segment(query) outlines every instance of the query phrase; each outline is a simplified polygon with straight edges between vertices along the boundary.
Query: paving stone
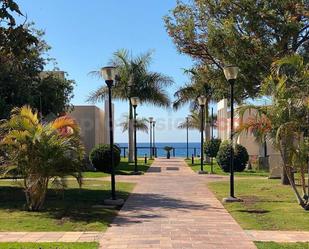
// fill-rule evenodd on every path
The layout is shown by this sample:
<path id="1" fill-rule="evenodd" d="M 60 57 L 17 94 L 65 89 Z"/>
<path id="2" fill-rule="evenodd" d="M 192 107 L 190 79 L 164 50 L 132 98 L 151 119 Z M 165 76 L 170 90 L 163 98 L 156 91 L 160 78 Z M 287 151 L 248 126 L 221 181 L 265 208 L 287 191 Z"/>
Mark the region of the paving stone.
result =
<path id="1" fill-rule="evenodd" d="M 208 176 L 201 176 L 193 172 L 185 163 L 182 159 L 156 159 L 150 168 L 148 173 L 141 177 L 133 193 L 128 199 L 111 226 L 103 236 L 100 242 L 100 249 L 113 248 L 115 238 L 120 238 L 124 240 L 117 240 L 117 246 L 121 248 L 175 248 L 179 249 L 184 248 L 203 248 L 232 249 L 236 248 L 256 249 L 253 242 L 224 208 L 207 187 L 205 180 Z M 178 168 L 178 170 L 167 170 L 172 168 Z"/>

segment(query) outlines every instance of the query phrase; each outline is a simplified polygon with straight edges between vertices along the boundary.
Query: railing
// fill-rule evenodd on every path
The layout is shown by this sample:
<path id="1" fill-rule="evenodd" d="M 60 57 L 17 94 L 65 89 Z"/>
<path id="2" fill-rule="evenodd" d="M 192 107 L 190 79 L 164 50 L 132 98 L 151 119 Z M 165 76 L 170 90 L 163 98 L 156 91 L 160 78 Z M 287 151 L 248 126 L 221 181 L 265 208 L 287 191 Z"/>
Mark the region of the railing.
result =
<path id="1" fill-rule="evenodd" d="M 148 146 L 138 146 L 137 148 L 137 152 L 138 156 L 144 157 L 146 154 L 147 156 L 151 155 L 155 157 L 162 157 L 166 156 L 166 152 L 163 147 L 152 147 L 152 148 Z M 177 147 L 172 149 L 171 154 L 172 157 L 186 157 L 187 155 L 187 147 Z M 200 148 L 198 147 L 189 147 L 188 150 L 189 151 L 188 155 L 190 158 L 193 154 L 195 158 L 200 156 Z M 124 146 L 120 147 L 122 157 L 126 158 L 128 153 L 128 147 L 122 147 Z"/>

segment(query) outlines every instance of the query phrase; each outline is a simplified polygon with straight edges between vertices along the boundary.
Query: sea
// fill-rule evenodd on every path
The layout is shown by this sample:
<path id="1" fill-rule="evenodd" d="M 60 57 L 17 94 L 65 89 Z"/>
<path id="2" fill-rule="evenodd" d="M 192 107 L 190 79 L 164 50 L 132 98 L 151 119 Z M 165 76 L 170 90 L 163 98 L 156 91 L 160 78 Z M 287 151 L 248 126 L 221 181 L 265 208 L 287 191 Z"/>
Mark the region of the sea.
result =
<path id="1" fill-rule="evenodd" d="M 186 143 L 174 142 L 170 142 L 166 143 L 156 143 L 154 147 L 156 148 L 158 158 L 159 157 L 164 157 L 166 156 L 166 152 L 164 149 L 165 146 L 173 147 L 173 149 L 171 152 L 171 157 L 186 157 L 187 155 L 187 145 Z M 150 144 L 148 143 L 137 143 L 137 153 L 139 157 L 144 157 L 145 155 L 149 158 L 150 152 Z M 196 158 L 196 156 L 200 156 L 200 143 L 192 142 L 188 144 L 190 145 L 189 146 L 188 154 L 190 158 L 193 154 Z M 121 148 L 121 155 L 123 156 L 127 156 L 128 152 L 128 143 L 118 143 L 118 144 Z"/>

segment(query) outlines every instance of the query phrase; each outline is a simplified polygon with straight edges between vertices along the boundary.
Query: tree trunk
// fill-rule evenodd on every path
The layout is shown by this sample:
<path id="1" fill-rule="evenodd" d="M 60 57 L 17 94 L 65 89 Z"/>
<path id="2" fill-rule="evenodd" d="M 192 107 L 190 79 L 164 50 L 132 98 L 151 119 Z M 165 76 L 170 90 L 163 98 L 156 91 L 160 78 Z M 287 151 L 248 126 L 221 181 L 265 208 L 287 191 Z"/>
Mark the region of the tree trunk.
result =
<path id="1" fill-rule="evenodd" d="M 27 204 L 27 207 L 29 211 L 39 211 L 42 209 L 43 205 L 44 204 L 48 186 L 49 179 L 45 177 L 41 177 L 36 175 L 31 175 L 33 176 L 30 176 L 24 180 L 25 188 L 25 192 Z"/>
<path id="2" fill-rule="evenodd" d="M 206 122 L 205 127 L 205 141 L 209 141 L 211 138 L 211 132 L 210 134 L 211 126 L 209 120 L 209 105 L 210 104 L 206 103 L 205 110 L 205 118 Z M 208 164 L 209 163 L 211 162 L 211 158 L 209 156 L 205 156 L 205 160 Z"/>
<path id="3" fill-rule="evenodd" d="M 300 195 L 295 183 L 294 178 L 294 173 L 290 172 L 292 171 L 290 167 L 289 169 L 291 170 L 288 170 L 286 166 L 284 166 L 287 177 L 292 188 L 297 199 L 300 206 L 306 210 L 309 210 L 309 203 L 305 203 L 301 196 Z"/>
<path id="4" fill-rule="evenodd" d="M 130 103 L 129 110 L 129 119 L 128 136 L 128 148 L 129 146 L 128 153 L 128 161 L 130 162 L 134 162 L 134 126 L 133 113 L 133 109 L 131 103 L 132 102 L 128 102 Z"/>
<path id="5" fill-rule="evenodd" d="M 284 185 L 290 185 L 290 182 L 287 174 L 285 168 L 285 167 L 284 165 L 282 170 L 281 177 L 281 184 Z"/>

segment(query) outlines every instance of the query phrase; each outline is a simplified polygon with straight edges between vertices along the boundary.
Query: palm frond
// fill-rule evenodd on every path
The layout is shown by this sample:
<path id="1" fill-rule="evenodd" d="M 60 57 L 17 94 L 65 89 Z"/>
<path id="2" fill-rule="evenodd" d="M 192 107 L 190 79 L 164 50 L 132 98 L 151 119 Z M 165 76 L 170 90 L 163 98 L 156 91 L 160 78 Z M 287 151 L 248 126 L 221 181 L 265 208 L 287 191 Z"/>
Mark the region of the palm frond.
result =
<path id="1" fill-rule="evenodd" d="M 137 118 L 137 122 L 136 126 L 138 131 L 142 131 L 143 132 L 148 133 L 148 124 L 149 122 L 147 118 Z M 122 131 L 125 132 L 129 129 L 129 118 L 127 114 L 125 115 L 123 115 L 123 120 L 120 124 L 121 128 L 122 126 Z"/>

